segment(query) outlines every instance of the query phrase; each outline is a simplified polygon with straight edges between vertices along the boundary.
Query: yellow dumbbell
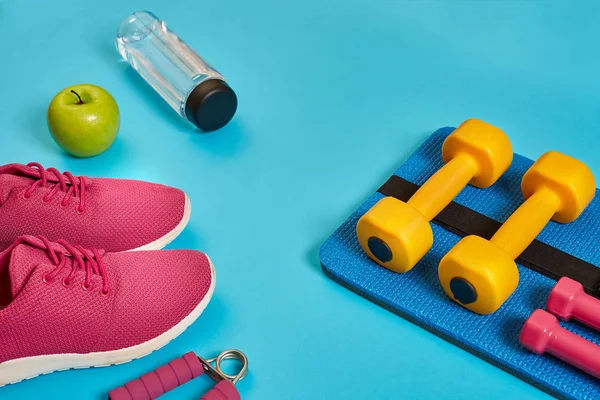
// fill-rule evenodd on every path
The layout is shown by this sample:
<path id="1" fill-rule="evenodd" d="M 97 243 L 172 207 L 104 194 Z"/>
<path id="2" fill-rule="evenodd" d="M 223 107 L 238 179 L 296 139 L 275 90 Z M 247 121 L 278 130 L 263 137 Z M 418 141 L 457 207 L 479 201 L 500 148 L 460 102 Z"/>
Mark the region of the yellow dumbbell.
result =
<path id="1" fill-rule="evenodd" d="M 438 273 L 440 281 L 446 293 L 458 303 L 479 314 L 488 314 L 497 310 L 514 291 L 518 285 L 519 275 L 515 260 L 537 236 L 551 219 L 561 223 L 571 222 L 577 218 L 591 201 L 595 193 L 596 186 L 592 171 L 583 163 L 559 152 L 550 152 L 541 156 L 524 175 L 521 186 L 525 202 L 510 216 L 489 241 L 477 236 L 468 236 L 462 239 L 440 262 Z"/>
<path id="2" fill-rule="evenodd" d="M 503 131 L 485 122 L 475 119 L 469 119 L 461 124 L 444 142 L 442 148 L 442 158 L 445 163 L 406 203 L 391 197 L 385 197 L 373 206 L 357 223 L 356 231 L 359 242 L 368 256 L 381 265 L 395 272 L 406 272 L 413 268 L 430 249 L 433 243 L 433 236 L 430 221 L 450 203 L 468 183 L 481 188 L 490 186 L 502 175 L 511 164 L 513 154 L 510 142 Z"/>

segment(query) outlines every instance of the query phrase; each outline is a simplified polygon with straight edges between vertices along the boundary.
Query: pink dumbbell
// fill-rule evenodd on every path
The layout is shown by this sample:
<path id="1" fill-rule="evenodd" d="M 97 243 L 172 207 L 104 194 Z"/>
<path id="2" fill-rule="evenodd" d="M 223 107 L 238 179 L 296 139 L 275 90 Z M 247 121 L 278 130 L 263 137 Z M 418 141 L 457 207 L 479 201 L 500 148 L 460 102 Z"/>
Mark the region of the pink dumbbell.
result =
<path id="1" fill-rule="evenodd" d="M 187 353 L 183 356 L 168 363 L 145 375 L 111 391 L 109 395 L 109 400 L 153 400 L 174 389 L 205 373 L 218 383 L 211 390 L 202 396 L 200 400 L 240 400 L 240 395 L 234 385 L 246 376 L 247 372 L 248 362 L 244 354 L 236 350 L 229 350 L 222 353 L 216 358 L 209 360 L 205 360 L 197 356 L 192 352 Z M 236 359 L 243 365 L 237 376 L 226 375 L 220 367 L 221 362 L 226 359 Z M 216 363 L 215 367 L 211 366 L 212 361 Z"/>
<path id="2" fill-rule="evenodd" d="M 589 341 L 573 333 L 568 331 L 560 326 L 556 317 L 546 311 L 538 309 L 534 311 L 525 323 L 520 334 L 520 341 L 522 345 L 531 351 L 538 354 L 549 353 L 564 361 L 593 375 L 600 378 L 600 347 Z"/>
<path id="3" fill-rule="evenodd" d="M 588 325 L 596 329 L 600 330 L 600 300 L 597 299 L 585 293 L 582 285 L 578 282 L 566 277 L 560 279 L 552 290 L 547 301 L 547 310 L 561 319 L 567 321 L 572 318 Z"/>

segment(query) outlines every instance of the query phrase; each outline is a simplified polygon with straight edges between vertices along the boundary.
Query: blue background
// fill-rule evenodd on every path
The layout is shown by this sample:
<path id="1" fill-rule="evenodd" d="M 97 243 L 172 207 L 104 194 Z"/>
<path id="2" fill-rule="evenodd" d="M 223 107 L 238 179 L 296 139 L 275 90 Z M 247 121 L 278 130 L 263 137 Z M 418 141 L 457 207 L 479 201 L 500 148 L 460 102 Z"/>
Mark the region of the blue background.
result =
<path id="1" fill-rule="evenodd" d="M 116 367 L 56 373 L 0 389 L 0 398 L 103 398 L 109 390 L 190 350 L 209 357 L 230 346 L 242 349 L 250 359 L 251 375 L 238 386 L 244 399 L 273 399 L 546 398 L 541 392 L 327 280 L 320 269 L 317 249 L 357 206 L 378 187 L 427 136 L 440 126 L 455 125 L 472 116 L 500 126 L 511 138 L 515 151 L 533 159 L 549 149 L 559 149 L 584 161 L 599 175 L 600 87 L 597 40 L 600 35 L 600 9 L 592 2 L 505 1 L 293 0 L 148 1 L 0 0 L 0 163 L 36 161 L 84 175 L 145 179 L 178 187 L 188 192 L 195 207 L 189 227 L 170 247 L 200 249 L 211 255 L 218 272 L 217 290 L 209 307 L 194 325 L 165 348 L 140 360 Z M 113 45 L 117 26 L 131 11 L 150 9 L 226 76 L 241 100 L 235 120 L 219 132 L 203 135 L 190 129 L 120 58 Z M 67 156 L 53 143 L 46 126 L 45 111 L 55 92 L 76 83 L 95 83 L 112 92 L 120 106 L 123 120 L 119 138 L 106 154 L 81 161 Z M 200 379 L 163 398 L 197 399 L 207 383 Z"/>

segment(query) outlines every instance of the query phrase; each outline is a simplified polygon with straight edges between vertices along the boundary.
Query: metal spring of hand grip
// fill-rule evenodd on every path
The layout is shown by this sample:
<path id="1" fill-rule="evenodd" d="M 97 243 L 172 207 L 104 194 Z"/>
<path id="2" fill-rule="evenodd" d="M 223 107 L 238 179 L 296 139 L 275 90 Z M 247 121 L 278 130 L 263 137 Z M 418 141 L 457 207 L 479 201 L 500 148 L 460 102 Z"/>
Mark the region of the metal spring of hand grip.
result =
<path id="1" fill-rule="evenodd" d="M 141 377 L 109 392 L 109 400 L 146 400 L 155 399 L 205 373 L 217 383 L 211 390 L 202 396 L 200 400 L 240 400 L 240 395 L 234 385 L 246 377 L 248 370 L 248 359 L 240 350 L 226 350 L 217 357 L 207 360 L 197 356 L 192 351 L 172 361 Z M 237 375 L 226 374 L 221 367 L 222 362 L 229 359 L 240 362 L 241 368 Z"/>

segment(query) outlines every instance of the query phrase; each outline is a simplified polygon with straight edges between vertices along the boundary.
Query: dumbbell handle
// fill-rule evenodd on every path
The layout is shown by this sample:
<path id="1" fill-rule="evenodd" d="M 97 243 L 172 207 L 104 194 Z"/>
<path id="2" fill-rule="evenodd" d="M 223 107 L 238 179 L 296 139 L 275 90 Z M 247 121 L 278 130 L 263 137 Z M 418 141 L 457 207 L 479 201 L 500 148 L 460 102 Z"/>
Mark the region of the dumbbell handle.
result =
<path id="1" fill-rule="evenodd" d="M 600 301 L 586 294 L 575 300 L 575 306 L 572 312 L 571 317 L 588 325 L 600 331 Z"/>
<path id="2" fill-rule="evenodd" d="M 532 195 L 507 219 L 490 240 L 493 243 L 508 253 L 514 260 L 532 243 L 558 210 L 560 206 L 560 199 L 554 191 L 546 188 L 543 188 L 538 190 Z"/>
<path id="3" fill-rule="evenodd" d="M 579 282 L 563 276 L 557 283 L 549 295 L 546 306 L 547 310 L 561 319 L 566 320 L 574 319 L 584 323 L 600 331 L 600 300 L 597 299 L 585 293 L 583 286 Z"/>
<path id="4" fill-rule="evenodd" d="M 192 351 L 183 356 L 172 361 L 144 375 L 138 379 L 133 380 L 121 387 L 112 390 L 109 394 L 109 400 L 144 400 L 155 399 L 179 386 L 183 385 L 191 380 L 204 374 L 204 368 L 198 357 Z M 240 396 L 236 388 L 228 381 L 224 380 L 219 382 L 207 393 L 200 400 L 240 400 Z"/>
<path id="5" fill-rule="evenodd" d="M 530 350 L 538 354 L 549 353 L 564 361 L 597 377 L 600 378 L 600 347 L 589 341 L 565 329 L 560 326 L 556 317 L 542 310 L 536 310 L 525 323 L 521 333 L 520 340 L 523 345 Z"/>
<path id="6" fill-rule="evenodd" d="M 460 154 L 449 161 L 423 184 L 418 191 L 414 193 L 407 203 L 418 210 L 430 221 L 434 219 L 468 184 L 473 178 L 477 172 L 477 163 L 472 157 L 466 154 Z"/>

